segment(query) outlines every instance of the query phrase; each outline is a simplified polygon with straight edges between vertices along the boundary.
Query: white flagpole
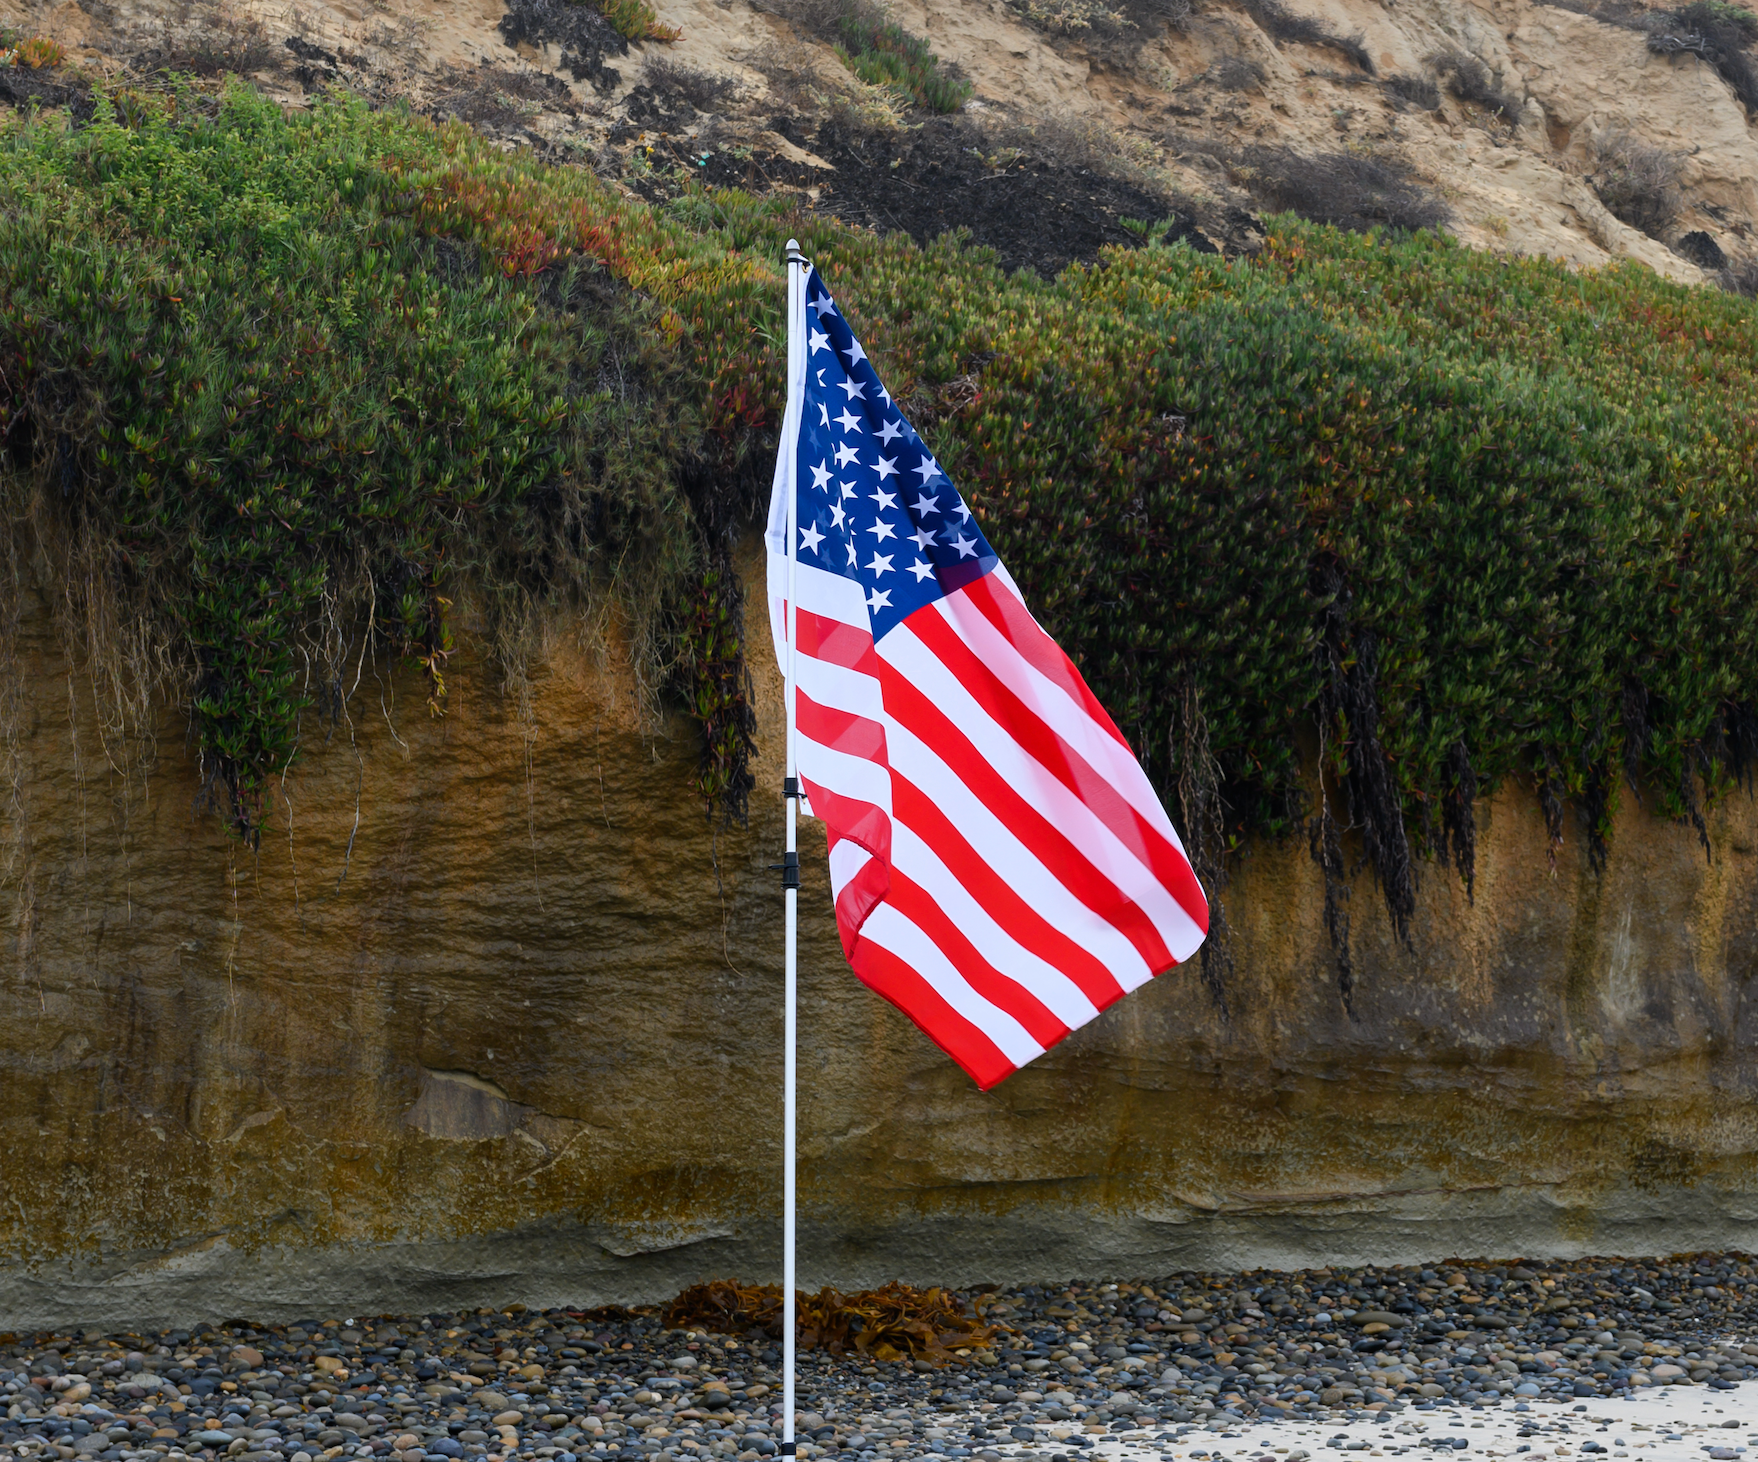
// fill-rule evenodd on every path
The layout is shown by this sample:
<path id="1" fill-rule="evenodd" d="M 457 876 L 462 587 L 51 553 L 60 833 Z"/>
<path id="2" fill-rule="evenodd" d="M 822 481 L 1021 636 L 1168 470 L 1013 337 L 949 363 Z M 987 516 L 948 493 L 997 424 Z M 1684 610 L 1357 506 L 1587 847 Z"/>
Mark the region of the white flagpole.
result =
<path id="1" fill-rule="evenodd" d="M 781 1455 L 795 1456 L 796 1364 L 796 1032 L 798 859 L 797 842 L 798 786 L 795 735 L 795 683 L 797 527 L 797 441 L 803 402 L 805 363 L 805 259 L 796 240 L 788 240 L 788 408 L 784 416 L 783 445 L 787 463 L 785 480 L 787 540 L 785 708 L 786 734 L 785 767 L 786 840 L 784 858 L 785 931 L 783 1309 L 783 1435 Z"/>

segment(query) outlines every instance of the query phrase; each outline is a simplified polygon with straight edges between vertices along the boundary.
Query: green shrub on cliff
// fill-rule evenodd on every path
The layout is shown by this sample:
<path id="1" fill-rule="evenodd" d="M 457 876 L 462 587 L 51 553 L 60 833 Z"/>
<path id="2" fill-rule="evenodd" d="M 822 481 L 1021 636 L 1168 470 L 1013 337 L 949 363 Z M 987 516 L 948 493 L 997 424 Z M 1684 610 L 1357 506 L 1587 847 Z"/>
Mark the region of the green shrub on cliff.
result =
<path id="1" fill-rule="evenodd" d="M 274 105 L 239 89 L 211 112 L 130 97 L 133 114 L 102 104 L 89 126 L 70 136 L 44 126 L 12 130 L 0 179 L 0 407 L 15 458 L 37 466 L 38 528 L 74 559 L 101 562 L 119 594 L 144 597 L 174 633 L 206 762 L 243 832 L 255 833 L 264 786 L 294 755 L 303 705 L 336 697 L 348 632 L 335 611 L 345 602 L 385 645 L 425 667 L 433 710 L 442 710 L 452 585 L 473 579 L 522 599 L 584 588 L 596 549 L 630 538 L 665 539 L 672 458 L 660 432 L 689 431 L 687 416 L 660 427 L 627 406 L 602 376 L 611 355 L 641 352 L 632 312 L 598 299 L 599 270 L 579 259 L 546 271 L 541 291 L 426 233 L 408 215 L 416 196 L 399 188 L 403 124 L 339 106 L 290 127 Z"/>
<path id="2" fill-rule="evenodd" d="M 242 93 L 105 111 L 82 130 L 14 123 L 0 153 L 0 406 L 38 522 L 87 545 L 118 593 L 148 605 L 188 675 L 201 744 L 248 832 L 319 694 L 304 664 L 334 664 L 343 600 L 385 645 L 425 665 L 439 706 L 453 586 L 512 607 L 587 595 L 614 576 L 705 729 L 703 790 L 713 807 L 740 809 L 751 733 L 730 541 L 759 515 L 781 402 L 781 242 L 796 233 L 824 270 L 900 402 L 963 486 L 1026 592 L 1144 755 L 1212 883 L 1243 837 L 1304 831 L 1340 893 L 1346 833 L 1377 873 L 1396 927 L 1408 925 L 1424 856 L 1473 876 L 1473 801 L 1511 776 L 1533 779 L 1559 845 L 1572 801 L 1596 862 L 1621 782 L 1652 784 L 1665 811 L 1690 820 L 1758 758 L 1757 319 L 1750 301 L 1669 284 L 1633 265 L 1578 275 L 1550 262 L 1477 256 L 1441 238 L 1353 236 L 1277 219 L 1258 259 L 1225 261 L 1155 244 L 1043 282 L 948 239 L 922 250 L 732 192 L 690 191 L 660 210 L 627 199 L 585 171 L 503 156 L 464 131 L 336 100 L 290 116 Z M 1330 909 L 1346 982 L 1348 929 L 1340 898 Z"/>

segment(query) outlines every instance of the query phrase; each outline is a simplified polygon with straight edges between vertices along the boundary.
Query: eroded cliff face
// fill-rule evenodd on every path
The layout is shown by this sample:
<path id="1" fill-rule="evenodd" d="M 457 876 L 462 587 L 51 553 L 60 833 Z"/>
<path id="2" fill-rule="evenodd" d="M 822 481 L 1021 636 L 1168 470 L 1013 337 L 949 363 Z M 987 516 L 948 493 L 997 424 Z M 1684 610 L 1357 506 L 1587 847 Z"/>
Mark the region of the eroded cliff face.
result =
<path id="1" fill-rule="evenodd" d="M 781 902 L 770 864 L 780 843 L 777 676 L 757 663 L 764 751 L 750 829 L 712 834 L 688 786 L 696 748 L 684 726 L 643 729 L 625 665 L 559 641 L 536 674 L 533 723 L 514 715 L 485 666 L 460 668 L 445 719 L 429 718 L 412 676 L 365 670 L 340 724 L 309 718 L 270 833 L 252 855 L 198 807 L 199 780 L 170 711 L 150 774 L 122 780 L 102 757 L 88 687 L 69 667 L 40 596 L 22 610 L 21 816 L 0 901 L 0 1325 L 496 1302 L 648 1300 L 710 1275 L 770 1276 L 778 1255 Z M 987 1096 L 844 968 L 832 924 L 821 849 L 806 836 L 801 1019 L 802 1266 L 805 1281 L 953 1280 L 1448 1255 L 1663 1251 L 1752 1242 L 1758 1186 L 1752 977 L 1758 945 L 1758 810 L 1741 794 L 1711 816 L 1713 851 L 1625 799 L 1604 875 L 1591 874 L 1573 828 L 1552 872 L 1537 806 L 1518 788 L 1481 806 L 1476 904 L 1441 869 L 1426 869 L 1411 950 L 1397 947 L 1366 877 L 1352 889 L 1356 966 L 1352 1015 L 1342 1004 L 1322 920 L 1323 882 L 1303 845 L 1254 847 L 1227 893 L 1235 963 L 1224 1017 L 1193 968 L 1167 974 Z"/>

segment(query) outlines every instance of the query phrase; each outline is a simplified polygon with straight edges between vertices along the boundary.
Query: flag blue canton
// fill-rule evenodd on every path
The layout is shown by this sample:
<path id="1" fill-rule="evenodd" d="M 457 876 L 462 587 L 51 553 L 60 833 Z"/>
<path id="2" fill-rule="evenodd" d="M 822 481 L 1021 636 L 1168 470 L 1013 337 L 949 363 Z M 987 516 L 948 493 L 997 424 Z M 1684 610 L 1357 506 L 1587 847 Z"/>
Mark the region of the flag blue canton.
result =
<path id="1" fill-rule="evenodd" d="M 992 571 L 999 561 L 962 497 L 894 403 L 814 268 L 806 279 L 808 350 L 805 394 L 798 445 L 796 482 L 799 561 L 859 583 L 865 593 L 875 642 L 916 610 Z"/>

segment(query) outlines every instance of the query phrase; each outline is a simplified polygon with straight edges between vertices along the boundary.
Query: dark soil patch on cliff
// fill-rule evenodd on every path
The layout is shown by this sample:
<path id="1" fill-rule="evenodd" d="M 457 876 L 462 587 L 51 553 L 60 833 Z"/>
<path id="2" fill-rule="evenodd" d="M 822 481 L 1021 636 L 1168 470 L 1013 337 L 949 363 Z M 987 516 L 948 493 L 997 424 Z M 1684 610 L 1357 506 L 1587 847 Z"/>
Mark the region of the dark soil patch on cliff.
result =
<path id="1" fill-rule="evenodd" d="M 680 163 L 701 183 L 764 192 L 782 189 L 812 192 L 815 211 L 882 232 L 904 232 L 923 245 L 953 230 L 964 229 L 970 243 L 994 249 L 1005 269 L 1030 268 L 1049 278 L 1073 262 L 1092 262 L 1106 245 L 1135 245 L 1142 241 L 1122 220 L 1169 221 L 1165 238 L 1186 239 L 1201 252 L 1216 252 L 1216 242 L 1198 227 L 1193 213 L 1163 194 L 1092 167 L 1000 143 L 964 118 L 931 118 L 905 131 L 864 132 L 832 121 L 809 133 L 794 118 L 774 117 L 769 128 L 832 165 L 827 170 L 791 160 L 763 147 L 731 146 L 709 133 L 693 138 L 663 136 L 654 144 L 653 165 Z M 627 141 L 640 126 L 650 130 L 681 129 L 687 118 L 637 89 L 628 102 L 629 119 L 612 132 L 612 142 Z M 650 199 L 675 191 L 669 179 L 658 173 L 624 180 Z M 1256 221 L 1242 215 L 1221 225 L 1224 237 L 1246 248 Z"/>
<path id="2" fill-rule="evenodd" d="M 1076 261 L 1092 261 L 1104 246 L 1140 242 L 1121 220 L 1174 220 L 1167 237 L 1188 239 L 1199 249 L 1213 253 L 1215 247 L 1161 195 L 1118 177 L 1010 148 L 1003 150 L 971 124 L 951 118 L 930 120 L 907 132 L 863 135 L 832 124 L 821 130 L 811 146 L 836 169 L 822 188 L 818 209 L 842 220 L 886 231 L 903 231 L 922 244 L 954 229 L 967 229 L 971 242 L 994 249 L 1006 269 L 1032 268 L 1047 278 Z"/>
<path id="3" fill-rule="evenodd" d="M 606 55 L 627 56 L 629 43 L 594 6 L 573 4 L 566 0 L 510 0 L 506 13 L 497 26 L 507 46 L 557 44 L 562 50 L 561 67 L 577 81 L 588 81 L 601 93 L 618 85 L 621 75 L 604 61 Z"/>
<path id="4" fill-rule="evenodd" d="M 39 69 L 22 66 L 0 67 L 0 103 L 21 109 L 70 107 L 77 120 L 86 121 L 93 114 L 89 86 L 77 81 L 57 80 L 58 73 L 47 68 Z"/>

